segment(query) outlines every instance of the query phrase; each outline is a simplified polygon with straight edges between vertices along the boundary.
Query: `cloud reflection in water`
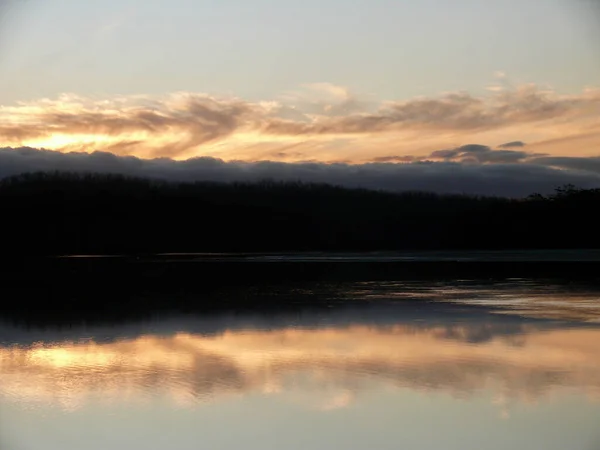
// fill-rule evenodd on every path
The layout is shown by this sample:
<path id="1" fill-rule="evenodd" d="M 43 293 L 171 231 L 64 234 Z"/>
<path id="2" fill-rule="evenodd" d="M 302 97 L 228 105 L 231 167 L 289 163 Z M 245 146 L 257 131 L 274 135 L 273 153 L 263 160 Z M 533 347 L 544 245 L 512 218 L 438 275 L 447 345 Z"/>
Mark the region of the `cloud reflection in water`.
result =
<path id="1" fill-rule="evenodd" d="M 348 406 L 370 389 L 408 389 L 429 392 L 437 391 L 460 397 L 470 397 L 484 391 L 492 392 L 498 398 L 521 402 L 532 402 L 570 389 L 600 400 L 600 329 L 593 327 L 583 329 L 554 327 L 545 328 L 525 323 L 509 334 L 495 329 L 494 325 L 457 324 L 431 325 L 417 324 L 379 326 L 359 324 L 315 329 L 290 327 L 270 330 L 229 330 L 212 335 L 182 332 L 167 336 L 146 335 L 107 342 L 88 341 L 40 343 L 28 346 L 5 346 L 0 348 L 0 396 L 21 403 L 44 403 L 72 410 L 92 400 L 104 402 L 143 402 L 157 396 L 166 397 L 176 405 L 190 406 L 209 401 L 217 401 L 231 395 L 284 395 L 303 392 L 319 401 L 308 406 L 326 410 Z M 472 340 L 473 333 L 481 333 L 482 327 L 487 328 L 488 340 Z"/>

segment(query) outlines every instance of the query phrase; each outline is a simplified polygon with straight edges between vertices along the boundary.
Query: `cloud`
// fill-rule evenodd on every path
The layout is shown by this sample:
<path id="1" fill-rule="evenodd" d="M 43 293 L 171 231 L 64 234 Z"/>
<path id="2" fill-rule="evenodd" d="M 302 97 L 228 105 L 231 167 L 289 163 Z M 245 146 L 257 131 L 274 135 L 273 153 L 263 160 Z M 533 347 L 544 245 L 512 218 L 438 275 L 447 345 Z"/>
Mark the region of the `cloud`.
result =
<path id="1" fill-rule="evenodd" d="M 588 89 L 574 95 L 563 95 L 531 85 L 502 89 L 483 96 L 460 92 L 402 101 L 367 102 L 360 99 L 346 88 L 326 83 L 315 83 L 284 95 L 279 100 L 253 102 L 238 98 L 223 98 L 197 93 L 176 93 L 161 97 L 133 96 L 98 99 L 70 95 L 0 107 L 0 141 L 1 145 L 42 147 L 63 151 L 110 151 L 118 154 L 142 157 L 169 157 L 181 159 L 197 156 L 211 156 L 226 159 L 258 160 L 264 154 L 280 153 L 278 148 L 300 143 L 297 153 L 318 161 L 373 161 L 391 154 L 425 156 L 449 142 L 456 146 L 468 139 L 480 142 L 492 142 L 518 132 L 533 145 L 537 142 L 550 142 L 563 135 L 575 140 L 584 135 L 589 137 L 577 151 L 590 153 L 600 141 L 600 89 Z M 519 159 L 519 153 L 494 153 L 493 157 L 503 160 Z M 519 140 L 500 145 L 501 150 L 513 150 L 524 145 Z M 341 140 L 346 142 L 342 149 L 336 144 Z M 419 153 L 412 153 L 416 144 L 420 147 Z"/>
<path id="2" fill-rule="evenodd" d="M 334 118 L 318 123 L 298 127 L 298 132 L 309 133 L 357 133 L 390 131 L 410 126 L 422 129 L 449 130 L 468 130 L 491 129 L 510 125 L 586 116 L 597 114 L 597 109 L 600 104 L 600 91 L 590 90 L 579 96 L 560 96 L 552 92 L 542 91 L 532 84 L 509 91 L 504 90 L 487 97 L 476 97 L 464 92 L 448 94 L 438 98 L 415 99 L 402 102 L 388 102 L 382 105 L 378 112 L 373 114 L 360 114 L 339 118 Z M 270 131 L 278 131 L 275 122 Z M 289 129 L 288 125 L 282 127 L 282 133 Z"/>
<path id="3" fill-rule="evenodd" d="M 398 163 L 402 162 L 406 163 L 407 162 L 412 162 L 416 160 L 417 160 L 417 158 L 411 155 L 397 156 L 399 155 L 394 155 L 390 156 L 386 156 L 376 157 L 371 160 L 376 163 L 389 163 L 394 162 Z"/>
<path id="4" fill-rule="evenodd" d="M 178 181 L 255 181 L 267 178 L 286 181 L 324 182 L 349 187 L 358 187 L 396 191 L 417 190 L 444 193 L 466 193 L 480 195 L 526 196 L 534 192 L 547 193 L 553 192 L 555 187 L 569 183 L 585 188 L 600 187 L 600 169 L 595 170 L 592 163 L 588 168 L 582 161 L 591 161 L 597 165 L 598 158 L 537 159 L 533 162 L 478 164 L 449 161 L 419 161 L 398 164 L 387 162 L 358 164 L 307 162 L 289 163 L 270 161 L 225 161 L 216 158 L 202 157 L 179 161 L 166 158 L 144 159 L 131 156 L 118 156 L 107 152 L 81 153 L 66 153 L 28 148 L 0 148 L 0 178 L 25 172 L 61 170 L 65 171 L 113 173 Z M 497 151 L 470 152 L 470 155 L 488 155 Z"/>
<path id="5" fill-rule="evenodd" d="M 600 174 L 600 157 L 555 157 L 545 156 L 532 159 L 531 162 L 535 164 L 539 164 L 551 167 L 555 167 L 563 169 L 592 172 Z"/>
<path id="6" fill-rule="evenodd" d="M 75 137 L 72 143 L 77 144 L 77 137 L 86 136 L 96 137 L 92 141 L 92 145 L 97 146 L 109 145 L 120 150 L 124 142 L 128 146 L 174 134 L 178 139 L 162 143 L 160 147 L 160 156 L 177 156 L 189 149 L 223 138 L 251 123 L 259 107 L 236 99 L 220 100 L 207 96 L 181 93 L 170 97 L 164 102 L 150 101 L 144 102 L 145 98 L 117 99 L 108 102 L 94 102 L 75 96 L 63 96 L 57 101 L 48 100 L 37 104 L 24 104 L 7 110 L 11 114 L 0 130 L 0 138 L 7 140 L 20 140 L 46 138 L 54 136 Z"/>
<path id="7" fill-rule="evenodd" d="M 292 105 L 296 111 L 302 111 L 305 119 L 310 117 L 314 118 L 319 116 L 326 117 L 345 116 L 350 114 L 363 112 L 370 108 L 370 102 L 359 99 L 346 87 L 325 82 L 311 83 L 302 85 L 301 89 L 285 93 L 279 98 L 286 104 Z M 301 122 L 309 122 L 310 120 L 301 120 Z"/>
<path id="8" fill-rule="evenodd" d="M 469 162 L 482 164 L 489 163 L 518 163 L 529 159 L 547 155 L 533 153 L 529 153 L 524 151 L 506 150 L 505 149 L 495 150 L 487 146 L 476 144 L 469 144 L 453 149 L 433 151 L 429 156 L 434 159 L 441 159 L 449 161 Z"/>
<path id="9" fill-rule="evenodd" d="M 526 146 L 526 145 L 524 142 L 520 141 L 511 141 L 513 142 L 509 142 L 499 145 L 498 147 L 502 149 L 519 148 Z"/>
<path id="10" fill-rule="evenodd" d="M 441 150 L 435 151 L 431 153 L 430 157 L 436 159 L 452 159 L 460 155 L 460 151 L 459 151 L 455 149 L 449 149 L 447 150 Z"/>

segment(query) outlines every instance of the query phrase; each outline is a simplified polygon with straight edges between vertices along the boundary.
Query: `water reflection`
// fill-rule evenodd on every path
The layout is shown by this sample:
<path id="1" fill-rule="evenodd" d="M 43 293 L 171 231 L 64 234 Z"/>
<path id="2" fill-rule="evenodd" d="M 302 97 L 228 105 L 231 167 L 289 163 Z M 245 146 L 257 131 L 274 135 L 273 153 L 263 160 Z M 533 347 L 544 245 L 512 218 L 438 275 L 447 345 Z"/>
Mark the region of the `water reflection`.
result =
<path id="1" fill-rule="evenodd" d="M 98 326 L 76 326 L 60 329 L 30 329 L 8 324 L 0 325 L 0 447 L 38 449 L 193 449 L 201 442 L 205 448 L 316 449 L 408 448 L 487 449 L 515 448 L 550 449 L 592 449 L 598 444 L 597 419 L 600 415 L 600 328 L 597 324 L 562 320 L 545 320 L 495 314 L 476 300 L 488 296 L 506 304 L 506 291 L 434 287 L 413 292 L 412 300 L 401 300 L 408 288 L 362 285 L 351 291 L 377 302 L 326 310 L 306 310 L 293 313 L 215 314 L 208 316 L 176 316 L 143 322 Z M 385 292 L 398 294 L 395 302 L 383 302 Z"/>
<path id="2" fill-rule="evenodd" d="M 502 282 L 484 283 L 479 280 L 458 280 L 452 283 L 444 282 L 433 283 L 411 282 L 367 282 L 353 283 L 348 290 L 348 296 L 373 300 L 398 299 L 419 299 L 423 301 L 444 302 L 483 306 L 491 312 L 541 318 L 600 323 L 600 294 L 596 285 L 589 286 L 566 283 L 559 284 L 551 280 L 510 279 Z"/>
<path id="3" fill-rule="evenodd" d="M 228 330 L 216 335 L 178 333 L 171 336 L 148 335 L 106 343 L 80 342 L 39 343 L 24 347 L 18 345 L 0 348 L 0 394 L 20 402 L 51 402 L 66 408 L 76 408 L 91 399 L 100 398 L 105 402 L 142 401 L 151 396 L 166 396 L 173 403 L 189 406 L 225 395 L 258 392 L 276 396 L 302 381 L 312 392 L 333 389 L 343 393 L 343 402 L 337 396 L 332 402 L 342 407 L 370 386 L 377 385 L 389 388 L 407 388 L 424 391 L 440 391 L 457 396 L 470 396 L 483 389 L 491 389 L 503 398 L 521 401 L 531 401 L 558 393 L 567 388 L 580 390 L 591 398 L 600 398 L 600 329 L 540 329 L 533 325 L 523 325 L 507 334 L 490 326 L 472 325 L 431 326 L 424 324 L 386 326 L 354 325 L 343 327 L 315 329 Z M 484 341 L 472 338 L 482 333 L 488 337 Z M 332 406 L 326 401 L 323 407 Z"/>

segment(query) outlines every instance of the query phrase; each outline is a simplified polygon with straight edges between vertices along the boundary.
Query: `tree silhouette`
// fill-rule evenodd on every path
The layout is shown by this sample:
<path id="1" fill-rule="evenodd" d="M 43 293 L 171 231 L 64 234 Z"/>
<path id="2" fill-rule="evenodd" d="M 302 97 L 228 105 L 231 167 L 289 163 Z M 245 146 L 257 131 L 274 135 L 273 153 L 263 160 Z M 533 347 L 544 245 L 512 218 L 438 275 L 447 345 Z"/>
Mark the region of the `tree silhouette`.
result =
<path id="1" fill-rule="evenodd" d="M 596 248 L 600 246 L 598 231 L 600 223 L 595 210 L 599 205 L 600 189 L 584 190 L 571 185 L 558 187 L 552 196 L 534 194 L 525 199 L 447 195 L 419 192 L 396 193 L 344 188 L 333 185 L 266 180 L 254 183 L 223 183 L 207 182 L 177 183 L 115 175 L 48 172 L 24 174 L 0 180 L 0 228 L 5 238 L 3 254 L 36 255 L 92 254 L 143 254 L 173 252 L 357 251 L 378 250 L 556 248 Z"/>

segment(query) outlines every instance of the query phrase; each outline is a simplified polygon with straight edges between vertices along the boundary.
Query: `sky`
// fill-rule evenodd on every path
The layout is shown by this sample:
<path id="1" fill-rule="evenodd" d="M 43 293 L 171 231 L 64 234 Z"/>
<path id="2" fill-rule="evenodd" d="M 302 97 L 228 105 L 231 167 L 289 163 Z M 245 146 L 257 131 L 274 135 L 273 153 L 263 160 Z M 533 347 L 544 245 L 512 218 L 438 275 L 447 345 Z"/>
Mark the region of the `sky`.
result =
<path id="1" fill-rule="evenodd" d="M 184 161 L 196 158 L 213 158 L 226 163 L 267 161 L 291 164 L 320 164 L 325 171 L 333 164 L 358 165 L 387 164 L 389 170 L 407 170 L 421 162 L 475 166 L 484 171 L 493 165 L 512 170 L 538 170 L 598 178 L 598 170 L 583 174 L 589 166 L 598 167 L 600 154 L 600 3 L 596 0 L 419 0 L 305 0 L 301 2 L 266 0 L 106 0 L 98 3 L 69 0 L 1 0 L 0 5 L 0 76 L 4 85 L 0 95 L 0 148 L 21 150 L 25 147 L 69 153 L 109 152 L 119 157 Z"/>

